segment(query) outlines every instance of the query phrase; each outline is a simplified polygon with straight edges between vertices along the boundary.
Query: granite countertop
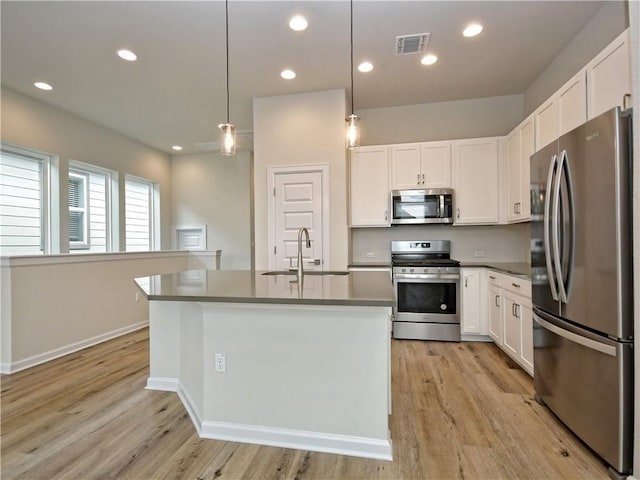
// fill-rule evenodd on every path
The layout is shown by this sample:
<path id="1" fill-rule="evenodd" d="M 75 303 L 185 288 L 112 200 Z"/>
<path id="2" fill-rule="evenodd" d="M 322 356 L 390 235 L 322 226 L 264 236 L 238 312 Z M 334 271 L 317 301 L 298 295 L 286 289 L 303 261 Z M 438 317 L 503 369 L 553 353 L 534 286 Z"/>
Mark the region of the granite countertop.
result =
<path id="1" fill-rule="evenodd" d="M 461 267 L 481 267 L 493 269 L 507 274 L 520 276 L 524 278 L 531 279 L 531 264 L 524 262 L 498 262 L 486 261 L 482 262 L 474 261 L 461 261 Z"/>
<path id="2" fill-rule="evenodd" d="M 351 272 L 346 275 L 305 275 L 301 289 L 295 274 L 291 275 L 263 275 L 264 271 L 234 270 L 191 270 L 182 272 L 135 278 L 136 283 L 146 295 L 148 300 L 281 304 L 336 305 L 359 306 L 379 306 L 392 307 L 395 302 L 394 290 L 388 274 L 384 272 Z"/>

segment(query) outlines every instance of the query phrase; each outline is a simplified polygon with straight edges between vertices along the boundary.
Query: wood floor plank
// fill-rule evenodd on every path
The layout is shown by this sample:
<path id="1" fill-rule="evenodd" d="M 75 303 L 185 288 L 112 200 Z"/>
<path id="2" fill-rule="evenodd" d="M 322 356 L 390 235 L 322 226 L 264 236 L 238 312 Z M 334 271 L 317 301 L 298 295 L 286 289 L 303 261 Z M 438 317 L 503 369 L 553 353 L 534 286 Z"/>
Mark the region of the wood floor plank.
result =
<path id="1" fill-rule="evenodd" d="M 141 330 L 13 375 L 1 377 L 0 478 L 15 480 L 73 480 L 116 479 L 120 480 L 317 479 L 392 480 L 407 479 L 607 479 L 607 473 L 603 463 L 546 409 L 535 402 L 531 378 L 494 345 L 483 343 L 451 343 L 393 340 L 392 345 L 392 375 L 393 409 L 390 424 L 394 455 L 392 462 L 273 447 L 200 439 L 176 393 L 144 390 L 148 372 L 148 331 Z"/>

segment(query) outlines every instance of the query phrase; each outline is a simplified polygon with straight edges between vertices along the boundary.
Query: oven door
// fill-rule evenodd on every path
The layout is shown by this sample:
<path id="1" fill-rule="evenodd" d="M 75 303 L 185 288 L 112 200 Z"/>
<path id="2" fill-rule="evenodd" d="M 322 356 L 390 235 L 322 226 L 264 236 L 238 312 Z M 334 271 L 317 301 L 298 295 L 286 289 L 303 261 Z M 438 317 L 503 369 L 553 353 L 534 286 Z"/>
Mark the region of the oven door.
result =
<path id="1" fill-rule="evenodd" d="M 459 275 L 453 274 L 397 274 L 393 277 L 396 296 L 396 304 L 394 312 L 394 320 L 401 322 L 446 323 L 454 324 L 459 323 L 459 297 L 458 293 Z"/>

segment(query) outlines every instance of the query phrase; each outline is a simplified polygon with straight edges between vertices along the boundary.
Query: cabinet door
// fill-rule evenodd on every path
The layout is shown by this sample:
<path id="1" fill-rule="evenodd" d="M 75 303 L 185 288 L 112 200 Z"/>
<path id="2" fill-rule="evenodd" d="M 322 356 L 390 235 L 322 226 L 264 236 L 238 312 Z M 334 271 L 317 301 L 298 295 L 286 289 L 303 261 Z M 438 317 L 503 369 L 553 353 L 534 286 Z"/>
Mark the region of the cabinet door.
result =
<path id="1" fill-rule="evenodd" d="M 350 190 L 351 226 L 389 226 L 389 148 L 385 146 L 377 146 L 375 147 L 361 147 L 351 152 Z"/>
<path id="2" fill-rule="evenodd" d="M 623 106 L 623 96 L 631 93 L 631 79 L 629 37 L 629 33 L 627 29 L 590 62 L 587 66 L 588 106 L 588 113 L 589 119 L 593 118 L 616 106 Z"/>
<path id="3" fill-rule="evenodd" d="M 421 175 L 424 175 L 423 182 L 424 188 L 451 188 L 451 142 L 444 141 L 442 142 L 430 142 L 421 144 Z"/>
<path id="4" fill-rule="evenodd" d="M 455 219 L 455 224 L 489 224 L 498 222 L 499 214 L 499 173 L 498 138 L 486 138 L 453 141 L 454 157 L 454 176 L 455 194 L 454 201 L 456 210 Z"/>
<path id="5" fill-rule="evenodd" d="M 488 333 L 484 325 L 482 308 L 480 294 L 481 290 L 480 285 L 481 271 L 478 269 L 462 269 L 461 274 L 462 292 L 461 302 L 462 306 L 461 313 L 461 333 L 466 334 L 485 335 Z"/>
<path id="6" fill-rule="evenodd" d="M 530 306 L 523 302 L 519 313 L 521 326 L 521 342 L 520 363 L 529 374 L 533 376 L 534 367 L 533 362 L 534 361 L 533 354 L 533 333 L 532 310 Z"/>
<path id="7" fill-rule="evenodd" d="M 391 184 L 393 189 L 422 188 L 424 179 L 421 172 L 421 151 L 420 144 L 403 144 L 391 146 Z"/>
<path id="8" fill-rule="evenodd" d="M 530 182 L 530 158 L 535 152 L 535 124 L 534 117 L 531 116 L 521 124 L 520 131 L 520 142 L 521 168 L 520 173 L 521 189 L 520 187 L 522 204 L 520 220 L 529 220 L 531 215 Z"/>
<path id="9" fill-rule="evenodd" d="M 520 127 L 517 127 L 507 138 L 507 160 L 506 164 L 507 178 L 506 184 L 507 190 L 507 221 L 511 222 L 520 220 L 520 213 L 522 209 L 522 184 L 521 180 L 522 172 L 521 149 L 521 140 Z"/>
<path id="10" fill-rule="evenodd" d="M 536 149 L 539 150 L 558 138 L 559 127 L 558 124 L 558 104 L 555 96 L 541 105 L 534 113 L 535 121 Z"/>
<path id="11" fill-rule="evenodd" d="M 488 294 L 489 334 L 498 345 L 501 346 L 503 342 L 502 335 L 502 316 L 503 305 L 502 290 L 499 286 L 489 285 Z"/>
<path id="12" fill-rule="evenodd" d="M 560 88 L 557 94 L 559 131 L 558 136 L 562 135 L 584 123 L 587 119 L 586 77 L 586 72 L 582 70 Z"/>
<path id="13" fill-rule="evenodd" d="M 503 289 L 503 297 L 504 301 L 503 312 L 503 350 L 519 362 L 521 349 L 521 322 L 520 317 L 522 309 L 522 305 L 520 300 L 509 292 Z"/>

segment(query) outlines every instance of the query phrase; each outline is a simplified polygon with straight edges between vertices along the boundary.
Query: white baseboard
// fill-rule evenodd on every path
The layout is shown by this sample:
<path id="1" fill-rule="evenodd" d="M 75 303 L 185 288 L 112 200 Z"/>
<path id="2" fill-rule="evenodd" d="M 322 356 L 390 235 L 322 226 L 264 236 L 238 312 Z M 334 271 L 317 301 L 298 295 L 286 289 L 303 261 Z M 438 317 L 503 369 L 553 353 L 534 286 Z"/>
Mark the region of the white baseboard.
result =
<path id="1" fill-rule="evenodd" d="M 178 392 L 180 387 L 179 380 L 175 378 L 171 377 L 149 377 L 145 388 L 149 390 L 169 391 L 174 392 Z"/>
<path id="2" fill-rule="evenodd" d="M 203 421 L 199 434 L 201 438 L 205 438 L 229 441 L 315 451 L 326 453 L 360 457 L 392 461 L 392 447 L 391 440 L 382 440 L 360 437 L 305 431 L 250 425 L 221 422 Z"/>
<path id="3" fill-rule="evenodd" d="M 392 461 L 392 445 L 391 440 L 383 440 L 361 437 L 261 426 L 222 422 L 202 421 L 199 413 L 193 401 L 178 379 L 167 377 L 148 377 L 146 389 L 177 392 L 180 399 L 188 413 L 200 437 L 203 438 L 280 447 L 383 460 Z"/>
<path id="4" fill-rule="evenodd" d="M 0 373 L 5 374 L 12 374 L 61 357 L 106 341 L 132 332 L 148 326 L 148 320 L 133 324 L 90 338 L 76 342 L 14 362 L 9 364 L 5 363 L 0 364 Z"/>

